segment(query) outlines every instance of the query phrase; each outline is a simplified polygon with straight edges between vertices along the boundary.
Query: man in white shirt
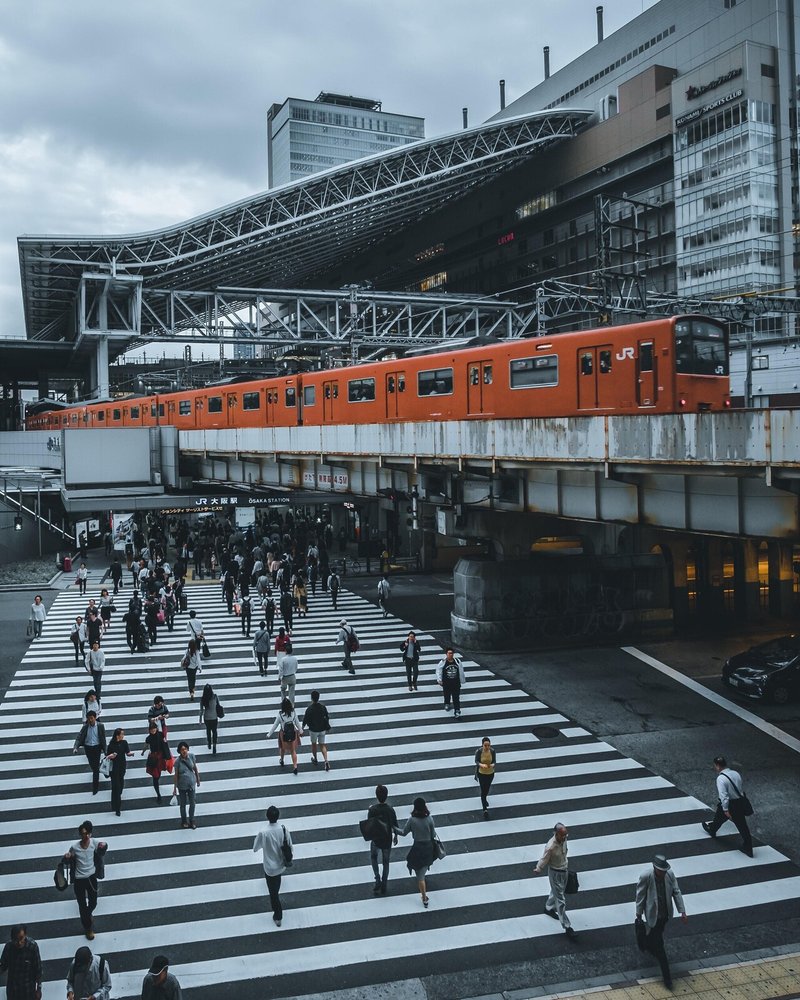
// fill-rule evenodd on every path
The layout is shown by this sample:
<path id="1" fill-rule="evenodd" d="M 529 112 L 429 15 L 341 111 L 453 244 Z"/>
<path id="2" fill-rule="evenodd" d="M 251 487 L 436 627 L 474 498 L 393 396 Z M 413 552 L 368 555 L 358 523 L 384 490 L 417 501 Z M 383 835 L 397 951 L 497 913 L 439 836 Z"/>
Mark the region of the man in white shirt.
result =
<path id="1" fill-rule="evenodd" d="M 294 706 L 295 698 L 296 672 L 298 665 L 297 657 L 293 653 L 293 648 L 291 643 L 287 643 L 284 655 L 278 663 L 277 667 L 282 699 L 287 697 Z"/>
<path id="2" fill-rule="evenodd" d="M 728 766 L 726 760 L 722 755 L 714 759 L 713 764 L 716 774 L 716 787 L 718 795 L 718 801 L 714 818 L 711 822 L 703 822 L 701 827 L 714 839 L 720 827 L 729 819 L 733 822 L 742 838 L 741 852 L 749 857 L 753 857 L 752 837 L 748 826 L 744 809 L 744 791 L 742 775 Z"/>
<path id="3" fill-rule="evenodd" d="M 288 870 L 283 846 L 285 842 L 290 852 L 292 848 L 291 836 L 284 826 L 278 824 L 280 813 L 276 806 L 272 805 L 266 810 L 267 826 L 256 834 L 253 846 L 253 852 L 262 851 L 262 862 L 275 924 L 281 926 L 283 910 L 279 894 L 282 875 Z"/>
<path id="4" fill-rule="evenodd" d="M 566 910 L 566 899 L 565 895 L 568 873 L 568 829 L 564 824 L 556 822 L 553 835 L 545 846 L 543 853 L 534 870 L 535 876 L 547 870 L 550 884 L 550 892 L 546 901 L 544 911 L 548 916 L 559 920 L 567 936 L 571 939 L 578 937 L 572 926 Z"/>

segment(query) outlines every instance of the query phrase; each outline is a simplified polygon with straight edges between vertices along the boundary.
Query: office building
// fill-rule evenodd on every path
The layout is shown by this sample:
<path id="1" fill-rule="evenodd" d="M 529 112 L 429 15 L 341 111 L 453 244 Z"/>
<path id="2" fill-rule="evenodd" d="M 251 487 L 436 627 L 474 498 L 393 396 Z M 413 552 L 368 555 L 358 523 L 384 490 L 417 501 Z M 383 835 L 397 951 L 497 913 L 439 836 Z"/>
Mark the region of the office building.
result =
<path id="1" fill-rule="evenodd" d="M 586 131 L 416 226 L 391 237 L 362 260 L 362 275 L 377 286 L 483 293 L 507 292 L 519 298 L 545 277 L 591 285 L 599 263 L 596 195 L 606 199 L 600 243 L 606 266 L 630 274 L 638 268 L 648 289 L 707 299 L 770 292 L 793 296 L 797 284 L 794 229 L 800 221 L 796 95 L 800 61 L 795 41 L 800 35 L 787 0 L 662 0 L 608 37 L 603 37 L 602 8 L 598 8 L 598 43 L 565 67 L 549 73 L 550 50 L 543 52 L 544 80 L 494 115 L 495 119 L 540 110 L 566 107 L 591 109 L 595 114 Z M 752 382 L 748 394 L 756 405 L 800 405 L 800 362 L 793 315 L 767 315 L 753 319 Z M 735 396 L 745 394 L 746 327 L 734 326 L 731 365 Z M 574 326 L 595 323 L 597 316 L 575 317 Z"/>
<path id="2" fill-rule="evenodd" d="M 267 114 L 267 141 L 268 185 L 273 188 L 329 168 L 338 166 L 424 138 L 424 118 L 383 112 L 381 102 L 368 99 L 322 92 L 315 100 L 289 98 L 281 104 L 273 104 Z"/>

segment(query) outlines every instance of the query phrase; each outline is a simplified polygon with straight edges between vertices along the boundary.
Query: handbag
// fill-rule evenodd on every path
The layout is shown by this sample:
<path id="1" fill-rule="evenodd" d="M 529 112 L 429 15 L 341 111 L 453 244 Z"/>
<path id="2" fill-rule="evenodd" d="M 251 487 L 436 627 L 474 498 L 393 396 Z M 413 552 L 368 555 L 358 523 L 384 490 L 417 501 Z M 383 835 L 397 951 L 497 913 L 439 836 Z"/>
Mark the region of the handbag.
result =
<path id="1" fill-rule="evenodd" d="M 647 951 L 647 929 L 646 925 L 641 917 L 636 917 L 634 924 L 636 943 L 640 951 Z"/>
<path id="2" fill-rule="evenodd" d="M 99 770 L 102 775 L 107 778 L 110 777 L 113 765 L 113 762 L 110 757 L 106 756 L 101 760 Z"/>
<path id="3" fill-rule="evenodd" d="M 209 658 L 211 654 L 208 646 L 205 640 L 203 638 L 201 647 L 202 649 L 202 657 Z"/>
<path id="4" fill-rule="evenodd" d="M 375 820 L 371 817 L 359 821 L 359 828 L 362 836 L 365 841 L 371 841 L 373 836 Z"/>
<path id="5" fill-rule="evenodd" d="M 221 703 L 217 700 L 216 711 L 216 715 L 219 720 L 225 717 L 225 710 Z"/>
<path id="6" fill-rule="evenodd" d="M 579 881 L 577 872 L 568 869 L 565 891 L 566 893 L 571 894 L 577 893 L 579 889 Z"/>
<path id="7" fill-rule="evenodd" d="M 448 855 L 445 848 L 437 834 L 433 834 L 432 840 L 434 860 L 442 860 Z"/>
<path id="8" fill-rule="evenodd" d="M 33 634 L 33 622 L 29 619 L 26 629 L 26 636 L 30 638 Z"/>
<path id="9" fill-rule="evenodd" d="M 285 865 L 290 868 L 293 864 L 293 852 L 292 847 L 289 843 L 285 826 L 282 826 L 283 832 L 283 840 L 281 845 L 281 849 L 283 856 Z"/>

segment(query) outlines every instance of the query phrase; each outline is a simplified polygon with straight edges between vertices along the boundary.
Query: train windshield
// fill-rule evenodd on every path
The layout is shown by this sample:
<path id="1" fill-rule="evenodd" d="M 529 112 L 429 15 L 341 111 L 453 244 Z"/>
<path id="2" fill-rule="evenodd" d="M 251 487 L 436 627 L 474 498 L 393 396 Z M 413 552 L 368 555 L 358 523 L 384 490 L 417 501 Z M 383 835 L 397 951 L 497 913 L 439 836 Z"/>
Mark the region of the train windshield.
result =
<path id="1" fill-rule="evenodd" d="M 675 327 L 676 367 L 677 373 L 701 375 L 724 376 L 729 375 L 728 341 L 725 327 L 712 321 L 696 319 L 677 320 Z"/>

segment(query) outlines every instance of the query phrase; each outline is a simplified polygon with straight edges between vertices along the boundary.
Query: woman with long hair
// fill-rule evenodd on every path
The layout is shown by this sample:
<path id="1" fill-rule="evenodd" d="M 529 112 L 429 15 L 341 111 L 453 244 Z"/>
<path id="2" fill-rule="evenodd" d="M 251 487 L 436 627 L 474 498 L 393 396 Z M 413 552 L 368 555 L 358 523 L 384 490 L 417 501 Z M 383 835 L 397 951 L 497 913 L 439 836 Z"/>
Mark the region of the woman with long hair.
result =
<path id="1" fill-rule="evenodd" d="M 94 688 L 90 688 L 87 692 L 84 698 L 82 708 L 82 723 L 86 722 L 88 711 L 94 711 L 97 719 L 99 719 L 102 713 L 101 703 Z"/>
<path id="2" fill-rule="evenodd" d="M 193 638 L 188 641 L 187 650 L 180 664 L 186 672 L 188 689 L 190 700 L 194 700 L 196 677 L 199 670 L 201 670 L 201 659 L 197 640 Z"/>
<path id="3" fill-rule="evenodd" d="M 157 800 L 160 804 L 162 798 L 159 785 L 159 779 L 162 771 L 173 772 L 174 762 L 168 744 L 155 719 L 149 721 L 148 727 L 149 731 L 141 755 L 147 753 L 146 770 L 151 777 Z"/>
<path id="4" fill-rule="evenodd" d="M 111 805 L 117 816 L 121 816 L 121 799 L 124 785 L 127 762 L 127 757 L 133 755 L 125 738 L 125 734 L 123 728 L 116 728 L 107 748 L 107 756 L 112 760 L 112 765 L 110 777 L 111 783 Z"/>
<path id="5" fill-rule="evenodd" d="M 199 721 L 205 724 L 208 748 L 215 756 L 217 751 L 219 708 L 219 700 L 211 685 L 206 682 L 201 696 Z"/>
<path id="6" fill-rule="evenodd" d="M 277 731 L 279 748 L 279 764 L 283 767 L 285 753 L 290 753 L 293 765 L 293 773 L 297 776 L 298 770 L 297 747 L 299 743 L 302 726 L 297 716 L 292 703 L 288 698 L 284 698 L 281 704 L 280 710 L 270 731 L 267 738 L 272 737 Z"/>
<path id="7" fill-rule="evenodd" d="M 113 601 L 113 597 L 110 596 L 107 588 L 101 589 L 100 604 L 100 613 L 102 622 L 103 632 L 107 631 L 111 623 L 111 616 L 114 609 Z"/>
<path id="8" fill-rule="evenodd" d="M 423 905 L 427 909 L 429 902 L 426 889 L 426 875 L 435 858 L 433 839 L 436 833 L 434 824 L 424 798 L 418 797 L 414 800 L 412 812 L 401 833 L 404 837 L 410 832 L 413 838 L 413 844 L 407 856 L 407 864 L 409 872 L 414 872 L 416 877 Z"/>

